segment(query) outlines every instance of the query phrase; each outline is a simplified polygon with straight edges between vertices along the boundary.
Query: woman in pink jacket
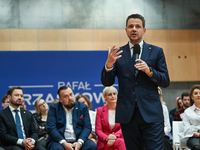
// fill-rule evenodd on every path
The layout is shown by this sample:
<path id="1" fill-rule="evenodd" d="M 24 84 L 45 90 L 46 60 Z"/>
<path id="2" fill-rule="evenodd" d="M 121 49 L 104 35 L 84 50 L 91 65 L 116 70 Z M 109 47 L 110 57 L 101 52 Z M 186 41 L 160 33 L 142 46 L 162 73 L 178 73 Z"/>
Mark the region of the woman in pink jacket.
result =
<path id="1" fill-rule="evenodd" d="M 103 95 L 106 102 L 107 100 L 107 105 L 97 108 L 96 122 L 95 129 L 96 133 L 98 137 L 97 144 L 98 150 L 126 150 L 124 140 L 122 135 L 121 128 L 119 123 L 115 123 L 115 113 L 117 98 L 117 89 L 112 86 L 104 88 L 103 93 Z"/>

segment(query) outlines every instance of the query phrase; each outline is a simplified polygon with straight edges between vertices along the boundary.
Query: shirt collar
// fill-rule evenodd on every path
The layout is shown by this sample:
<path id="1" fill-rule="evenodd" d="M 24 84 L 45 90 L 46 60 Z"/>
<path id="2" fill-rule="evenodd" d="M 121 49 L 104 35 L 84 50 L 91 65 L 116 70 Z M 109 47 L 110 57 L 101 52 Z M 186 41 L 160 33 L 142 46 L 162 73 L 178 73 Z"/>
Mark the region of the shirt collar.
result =
<path id="1" fill-rule="evenodd" d="M 194 103 L 191 107 L 193 109 L 191 110 L 196 110 L 200 111 L 200 108 L 196 107 Z"/>
<path id="2" fill-rule="evenodd" d="M 143 40 L 138 44 L 140 45 L 140 49 L 144 48 L 143 47 L 143 42 L 144 44 Z M 130 49 L 134 46 L 129 40 L 129 45 Z"/>
<path id="3" fill-rule="evenodd" d="M 9 107 L 11 111 L 11 112 L 15 110 L 15 108 L 13 108 L 13 107 L 9 105 Z M 17 109 L 20 113 L 20 105 Z"/>

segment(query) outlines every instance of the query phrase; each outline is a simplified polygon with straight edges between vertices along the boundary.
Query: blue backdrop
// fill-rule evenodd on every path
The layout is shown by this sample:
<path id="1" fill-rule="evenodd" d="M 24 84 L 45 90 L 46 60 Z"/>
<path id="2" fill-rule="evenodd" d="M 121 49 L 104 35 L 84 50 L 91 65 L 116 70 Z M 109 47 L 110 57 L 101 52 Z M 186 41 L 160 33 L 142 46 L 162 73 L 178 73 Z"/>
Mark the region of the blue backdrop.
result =
<path id="1" fill-rule="evenodd" d="M 1 98 L 5 95 L 10 87 L 15 86 L 20 86 L 23 88 L 25 101 L 28 110 L 34 110 L 34 104 L 35 100 L 41 98 L 45 100 L 49 105 L 54 99 L 58 99 L 57 91 L 60 86 L 67 85 L 71 86 L 76 97 L 79 93 L 88 96 L 93 106 L 92 108 L 93 110 L 98 107 L 103 106 L 103 98 L 102 91 L 104 87 L 101 83 L 100 79 L 101 75 L 101 71 L 106 61 L 107 57 L 107 51 L 14 51 L 10 52 L 6 51 L 0 51 L 0 94 Z"/>

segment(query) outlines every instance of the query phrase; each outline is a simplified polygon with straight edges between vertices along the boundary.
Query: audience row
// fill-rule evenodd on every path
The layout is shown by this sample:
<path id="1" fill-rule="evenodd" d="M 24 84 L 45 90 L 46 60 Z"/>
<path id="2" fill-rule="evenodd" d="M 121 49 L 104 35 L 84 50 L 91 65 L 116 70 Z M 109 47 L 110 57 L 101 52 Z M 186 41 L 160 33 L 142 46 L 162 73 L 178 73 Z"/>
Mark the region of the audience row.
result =
<path id="1" fill-rule="evenodd" d="M 112 86 L 104 88 L 103 93 L 105 104 L 104 106 L 100 107 L 95 111 L 91 110 L 92 105 L 88 97 L 84 95 L 78 95 L 75 100 L 75 97 L 71 87 L 63 86 L 58 90 L 59 100 L 56 100 L 50 104 L 50 108 L 48 105 L 42 98 L 35 101 L 35 107 L 36 113 L 33 114 L 26 109 L 26 107 L 23 95 L 23 91 L 21 87 L 13 87 L 8 90 L 7 95 L 2 98 L 2 105 L 4 109 L 0 111 L 0 150 L 5 150 L 9 149 L 18 150 L 46 150 L 64 150 L 68 149 L 87 150 L 112 150 L 117 149 L 122 150 L 126 150 L 125 144 L 120 125 L 119 123 L 115 123 L 115 114 L 117 98 L 117 89 Z M 199 149 L 200 125 L 200 85 L 194 85 L 191 89 L 190 93 L 188 92 L 184 92 L 181 97 L 176 97 L 176 103 L 177 107 L 173 109 L 168 114 L 168 108 L 163 104 L 162 91 L 159 87 L 158 91 L 163 109 L 164 123 L 164 147 L 168 150 L 172 150 L 172 144 L 168 135 L 171 130 L 171 126 L 170 121 L 183 121 L 184 132 L 179 134 L 180 138 L 187 140 L 187 146 L 192 150 Z"/>

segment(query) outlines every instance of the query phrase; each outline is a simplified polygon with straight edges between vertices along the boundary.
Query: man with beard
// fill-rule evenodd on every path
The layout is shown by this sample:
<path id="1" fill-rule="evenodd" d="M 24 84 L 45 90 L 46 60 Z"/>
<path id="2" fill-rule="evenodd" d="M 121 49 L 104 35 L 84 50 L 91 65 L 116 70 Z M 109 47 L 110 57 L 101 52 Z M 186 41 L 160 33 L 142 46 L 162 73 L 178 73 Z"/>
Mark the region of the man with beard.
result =
<path id="1" fill-rule="evenodd" d="M 8 100 L 9 98 L 9 106 L 0 112 L 0 139 L 2 143 L 2 147 L 6 150 L 45 150 L 45 148 L 35 144 L 38 138 L 38 136 L 37 131 L 33 122 L 32 113 L 26 110 L 19 108 L 22 103 L 23 96 L 23 92 L 21 87 L 13 87 L 8 90 L 7 95 Z"/>
<path id="2" fill-rule="evenodd" d="M 189 92 L 183 92 L 181 96 L 182 97 L 183 107 L 177 110 L 177 112 L 175 114 L 173 119 L 175 120 L 173 121 L 182 121 L 184 111 L 190 106 L 190 103 Z"/>
<path id="3" fill-rule="evenodd" d="M 48 111 L 47 126 L 48 134 L 49 136 L 47 140 L 47 149 L 50 150 L 56 150 L 54 149 L 63 150 L 97 150 L 97 147 L 95 143 L 88 139 L 88 137 L 91 132 L 91 127 L 89 114 L 88 109 L 86 105 L 77 101 L 75 101 L 75 97 L 71 87 L 67 86 L 63 86 L 58 89 L 57 93 L 59 96 L 59 102 L 50 106 L 49 113 Z"/>

